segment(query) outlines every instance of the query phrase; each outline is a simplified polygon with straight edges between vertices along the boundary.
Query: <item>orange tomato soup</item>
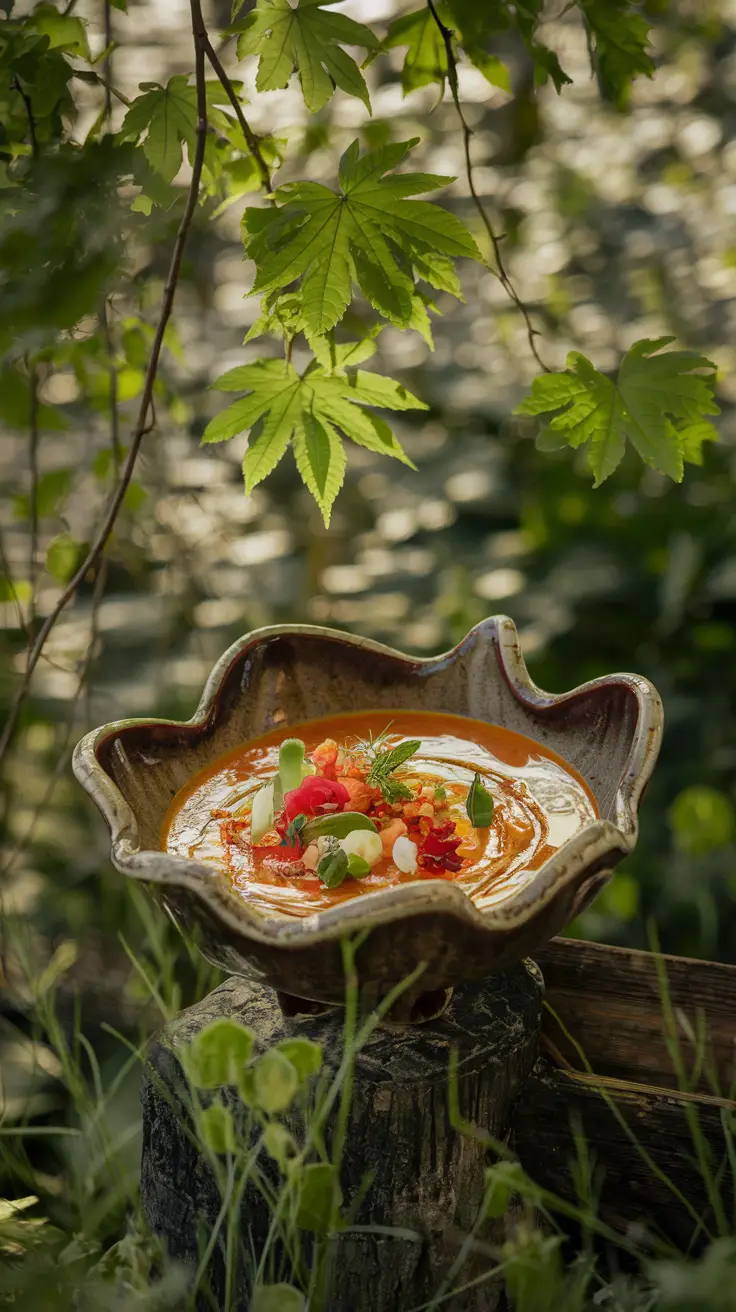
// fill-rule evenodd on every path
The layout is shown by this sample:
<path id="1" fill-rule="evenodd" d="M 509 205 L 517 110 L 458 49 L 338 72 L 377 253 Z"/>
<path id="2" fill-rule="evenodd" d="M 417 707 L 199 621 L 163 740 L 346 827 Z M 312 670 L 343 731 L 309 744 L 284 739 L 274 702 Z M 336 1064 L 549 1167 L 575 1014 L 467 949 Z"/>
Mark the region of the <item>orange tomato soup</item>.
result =
<path id="1" fill-rule="evenodd" d="M 172 801 L 162 828 L 163 849 L 220 868 L 234 892 L 266 915 L 307 916 L 349 899 L 418 879 L 452 879 L 482 911 L 502 902 L 575 833 L 599 815 L 589 787 L 575 769 L 551 750 L 520 734 L 473 719 L 441 713 L 373 711 L 338 715 L 274 730 L 230 752 L 193 777 Z M 279 770 L 279 746 L 287 736 L 304 741 L 307 762 L 314 755 L 317 773 L 349 780 L 352 765 L 351 803 L 345 810 L 369 809 L 378 830 L 388 837 L 382 857 L 361 878 L 346 877 L 338 887 L 325 887 L 315 869 L 306 869 L 302 861 L 281 860 L 278 833 L 265 840 L 274 859 L 263 860 L 264 846 L 250 843 L 250 815 L 255 793 Z M 394 774 L 412 798 L 388 805 L 378 791 L 363 784 L 371 739 L 379 738 L 383 751 L 409 740 L 421 740 L 418 750 Z M 467 809 L 468 794 L 475 775 L 493 799 L 493 815 L 487 828 L 473 828 Z M 398 867 L 391 854 L 391 837 L 401 826 L 419 851 L 419 865 L 410 873 Z M 434 850 L 426 838 L 429 831 L 452 834 L 447 869 L 439 858 L 422 857 L 423 849 Z"/>

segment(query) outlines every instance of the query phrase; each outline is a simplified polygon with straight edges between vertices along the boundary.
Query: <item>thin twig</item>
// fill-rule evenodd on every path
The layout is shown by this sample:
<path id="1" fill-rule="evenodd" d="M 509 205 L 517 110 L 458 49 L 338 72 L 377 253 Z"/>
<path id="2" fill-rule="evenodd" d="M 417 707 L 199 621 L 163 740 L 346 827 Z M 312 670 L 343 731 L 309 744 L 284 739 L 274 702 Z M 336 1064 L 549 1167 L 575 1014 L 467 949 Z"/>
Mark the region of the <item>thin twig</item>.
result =
<path id="1" fill-rule="evenodd" d="M 39 154 L 39 149 L 32 106 L 30 99 L 24 90 L 18 77 L 14 77 L 13 82 L 14 86 L 23 101 L 28 122 L 31 147 L 33 156 L 37 158 Z"/>
<path id="2" fill-rule="evenodd" d="M 30 652 L 24 678 L 12 704 L 0 740 L 0 765 L 4 759 L 12 739 L 20 712 L 27 696 L 34 671 L 43 653 L 46 641 L 62 613 L 91 569 L 95 567 L 113 530 L 127 490 L 130 484 L 143 438 L 150 431 L 151 425 L 148 419 L 164 336 L 172 311 L 185 246 L 197 203 L 206 143 L 207 115 L 205 76 L 205 53 L 201 35 L 203 27 L 199 0 L 190 0 L 195 50 L 195 72 L 198 114 L 196 147 L 186 205 L 176 237 L 157 327 L 154 337 L 136 422 L 121 477 L 113 492 L 102 523 L 86 556 L 42 626 Z"/>
<path id="3" fill-rule="evenodd" d="M 38 450 L 39 440 L 37 378 L 35 367 L 31 365 L 29 371 L 29 465 L 31 481 L 29 497 L 30 535 L 29 558 L 29 583 L 31 591 L 29 603 L 29 628 L 32 636 L 35 623 L 36 611 L 36 591 L 38 560 L 38 491 L 39 483 Z"/>
<path id="4" fill-rule="evenodd" d="M 99 633 L 99 613 L 107 579 L 107 556 L 103 553 L 98 566 L 92 597 L 89 630 L 85 655 L 77 671 L 77 685 L 68 707 L 68 713 L 61 740 L 59 754 L 43 794 L 36 806 L 32 817 L 25 832 L 11 851 L 0 871 L 3 880 L 7 877 L 32 840 L 39 822 L 47 813 L 49 805 L 68 763 L 72 747 L 77 709 L 82 693 L 85 689 L 88 671 L 95 657 Z"/>
<path id="5" fill-rule="evenodd" d="M 5 547 L 1 530 L 0 532 L 0 566 L 5 577 L 10 595 L 16 610 L 18 621 L 18 626 L 25 634 L 29 644 L 32 640 L 32 634 L 23 610 L 23 606 L 15 585 Z"/>
<path id="6" fill-rule="evenodd" d="M 110 427 L 111 447 L 115 472 L 119 476 L 122 457 L 122 449 L 120 439 L 118 405 L 118 377 L 115 363 L 114 346 L 107 311 L 107 302 L 103 300 L 100 316 L 105 341 L 108 369 L 109 387 Z"/>
<path id="7" fill-rule="evenodd" d="M 269 169 L 261 150 L 258 138 L 246 120 L 238 97 L 217 52 L 211 42 L 202 17 L 200 0 L 191 0 L 193 19 L 198 25 L 195 29 L 195 33 L 234 110 L 248 147 L 257 164 L 263 185 L 269 194 L 272 189 Z"/>
<path id="8" fill-rule="evenodd" d="M 444 42 L 447 62 L 447 77 L 455 109 L 463 130 L 465 167 L 469 191 L 492 246 L 497 275 L 506 293 L 521 314 L 525 322 L 530 349 L 540 368 L 549 372 L 537 349 L 535 338 L 540 335 L 532 322 L 529 311 L 521 299 L 506 270 L 501 250 L 501 239 L 496 233 L 475 186 L 470 146 L 472 131 L 465 118 L 460 101 L 456 59 L 452 44 L 454 32 L 444 24 L 437 11 L 434 0 L 427 0 L 429 10 Z"/>
<path id="9" fill-rule="evenodd" d="M 111 48 L 113 40 L 112 25 L 111 0 L 104 0 L 104 42 L 107 53 L 103 64 L 105 91 L 105 120 L 109 131 L 111 127 L 112 109 L 112 52 Z"/>

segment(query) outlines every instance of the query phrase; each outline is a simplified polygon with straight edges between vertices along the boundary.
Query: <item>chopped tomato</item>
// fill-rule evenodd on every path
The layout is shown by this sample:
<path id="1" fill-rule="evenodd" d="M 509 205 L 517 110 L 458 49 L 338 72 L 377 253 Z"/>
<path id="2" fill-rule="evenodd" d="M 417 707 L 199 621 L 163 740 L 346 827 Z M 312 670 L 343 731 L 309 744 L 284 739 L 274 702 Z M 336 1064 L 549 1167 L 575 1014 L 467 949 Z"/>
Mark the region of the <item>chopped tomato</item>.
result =
<path id="1" fill-rule="evenodd" d="M 349 794 L 349 804 L 347 809 L 357 812 L 366 813 L 380 795 L 379 790 L 372 788 L 361 779 L 350 775 L 340 775 L 337 781 L 343 785 Z"/>

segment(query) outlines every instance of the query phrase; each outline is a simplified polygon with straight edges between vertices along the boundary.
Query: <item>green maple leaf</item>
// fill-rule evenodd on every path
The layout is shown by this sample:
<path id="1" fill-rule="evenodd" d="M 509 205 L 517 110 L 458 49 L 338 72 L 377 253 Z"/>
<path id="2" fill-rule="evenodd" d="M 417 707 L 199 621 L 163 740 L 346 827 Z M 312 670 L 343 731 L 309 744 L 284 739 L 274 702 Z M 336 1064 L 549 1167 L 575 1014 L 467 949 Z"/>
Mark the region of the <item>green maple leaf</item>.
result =
<path id="1" fill-rule="evenodd" d="M 415 89 L 433 83 L 443 86 L 448 73 L 447 54 L 443 36 L 429 8 L 425 7 L 401 16 L 390 24 L 386 36 L 379 47 L 381 51 L 403 46 L 407 47 L 402 70 L 402 88 L 405 95 Z M 491 84 L 510 92 L 509 72 L 500 60 L 485 50 L 480 42 L 498 28 L 488 23 L 480 7 L 471 20 L 470 16 L 462 17 L 439 4 L 436 7 L 440 17 L 454 29 L 453 50 L 459 44 L 469 60 L 479 69 Z"/>
<path id="2" fill-rule="evenodd" d="M 293 71 L 297 67 L 306 106 L 312 113 L 323 107 L 331 97 L 336 87 L 360 99 L 370 111 L 368 88 L 358 66 L 343 48 L 341 43 L 372 49 L 379 43 L 369 28 L 344 15 L 326 11 L 340 0 L 300 0 L 296 9 L 287 0 L 258 0 L 254 10 L 235 27 L 239 32 L 237 47 L 239 57 L 260 54 L 256 83 L 258 91 L 276 90 L 286 87 Z"/>
<path id="3" fill-rule="evenodd" d="M 171 183 L 181 167 L 184 144 L 191 162 L 194 156 L 198 115 L 196 87 L 189 84 L 189 75 L 174 75 L 164 87 L 156 83 L 142 83 L 139 88 L 143 93 L 132 102 L 125 116 L 119 136 L 122 140 L 137 139 L 146 133 L 143 150 L 150 165 L 167 183 Z M 207 104 L 208 124 L 226 135 L 232 134 L 234 126 L 231 120 L 217 107 L 229 102 L 218 80 L 207 82 Z M 236 82 L 235 87 L 240 95 L 242 84 Z"/>
<path id="4" fill-rule="evenodd" d="M 623 456 L 627 439 L 644 461 L 679 482 L 682 478 L 684 460 L 702 464 L 702 442 L 717 439 L 717 432 L 705 416 L 720 413 L 713 396 L 715 366 L 702 356 L 682 350 L 656 354 L 675 339 L 670 336 L 654 340 L 642 340 L 634 344 L 624 357 L 615 382 L 597 370 L 586 357 L 576 352 L 569 353 L 567 372 L 542 375 L 534 380 L 530 394 L 516 410 L 516 414 L 556 414 L 540 436 L 539 447 L 549 450 L 568 445 L 575 448 L 588 443 L 588 457 L 597 487 L 615 470 Z M 706 369 L 712 372 L 707 376 L 692 371 Z"/>
<path id="5" fill-rule="evenodd" d="M 273 293 L 300 278 L 304 320 L 311 333 L 322 335 L 337 324 L 350 302 L 353 282 L 357 282 L 371 305 L 392 322 L 407 327 L 416 311 L 413 260 L 418 257 L 417 272 L 423 277 L 447 277 L 452 260 L 461 256 L 482 260 L 474 238 L 456 217 L 431 202 L 409 198 L 448 184 L 453 179 L 425 173 L 386 174 L 404 160 L 417 139 L 385 146 L 360 156 L 358 142 L 354 141 L 339 161 L 339 193 L 319 183 L 289 183 L 275 191 L 276 209 L 246 209 L 243 222 L 245 249 L 258 267 L 252 292 Z"/>
<path id="6" fill-rule="evenodd" d="M 302 375 L 282 360 L 263 360 L 228 371 L 212 385 L 220 391 L 248 392 L 211 420 L 202 438 L 203 443 L 221 442 L 250 429 L 249 443 L 243 464 L 246 494 L 267 477 L 292 445 L 298 471 L 319 506 L 328 527 L 332 505 L 343 482 L 346 458 L 340 434 L 368 450 L 386 454 L 414 467 L 386 421 L 365 406 L 396 410 L 427 409 L 425 405 L 393 379 L 352 367 L 371 353 L 373 343 L 365 342 L 337 346 L 321 343 L 321 355 Z"/>
<path id="7" fill-rule="evenodd" d="M 597 71 L 603 84 L 617 104 L 624 105 L 633 79 L 638 75 L 653 76 L 656 68 L 650 51 L 649 32 L 652 25 L 630 0 L 578 0 L 590 33 Z"/>

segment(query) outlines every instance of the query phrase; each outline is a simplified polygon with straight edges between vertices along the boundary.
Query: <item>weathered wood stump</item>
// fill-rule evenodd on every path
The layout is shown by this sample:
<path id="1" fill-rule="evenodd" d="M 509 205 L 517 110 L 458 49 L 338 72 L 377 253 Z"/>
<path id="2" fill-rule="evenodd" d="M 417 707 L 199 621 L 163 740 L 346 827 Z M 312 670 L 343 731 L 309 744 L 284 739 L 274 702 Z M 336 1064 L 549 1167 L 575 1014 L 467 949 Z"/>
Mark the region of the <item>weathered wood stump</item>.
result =
<path id="1" fill-rule="evenodd" d="M 502 1139 L 508 1132 L 512 1103 L 536 1060 L 543 993 L 543 978 L 534 963 L 525 962 L 484 982 L 458 988 L 442 1016 L 419 1025 L 380 1025 L 357 1057 L 341 1183 L 346 1204 L 355 1198 L 367 1172 L 375 1177 L 357 1215 L 355 1226 L 407 1227 L 421 1234 L 421 1243 L 373 1233 L 343 1233 L 335 1239 L 334 1285 L 327 1303 L 331 1312 L 407 1312 L 429 1300 L 449 1270 L 477 1216 L 483 1194 L 486 1153 L 482 1143 L 460 1135 L 450 1124 L 448 1101 L 448 1059 L 453 1047 L 459 1052 L 458 1089 L 461 1116 Z M 182 1013 L 153 1046 L 143 1085 L 142 1196 L 148 1223 L 165 1240 L 172 1255 L 193 1263 L 198 1260 L 198 1235 L 212 1226 L 222 1202 L 214 1179 L 189 1132 L 182 1099 L 185 1083 L 175 1052 L 215 1018 L 235 1018 L 250 1026 L 265 1049 L 285 1038 L 306 1037 L 322 1045 L 326 1069 L 336 1071 L 343 1051 L 343 1012 L 336 1007 L 320 1014 L 285 1015 L 273 990 L 232 977 L 198 1005 Z M 259 1193 L 247 1188 L 240 1212 L 240 1240 L 245 1253 L 261 1252 L 272 1219 Z M 490 1279 L 441 1304 L 455 1312 L 495 1312 L 502 1304 L 503 1290 Z M 251 1278 L 245 1263 L 239 1273 L 237 1297 L 224 1312 L 249 1307 Z M 220 1307 L 224 1309 L 221 1260 L 214 1254 L 208 1280 Z M 466 1262 L 452 1286 L 459 1287 L 490 1265 L 486 1258 L 481 1264 Z M 498 1243 L 503 1222 L 487 1222 L 483 1236 Z M 232 1107 L 237 1101 L 234 1089 L 221 1092 Z"/>

